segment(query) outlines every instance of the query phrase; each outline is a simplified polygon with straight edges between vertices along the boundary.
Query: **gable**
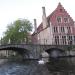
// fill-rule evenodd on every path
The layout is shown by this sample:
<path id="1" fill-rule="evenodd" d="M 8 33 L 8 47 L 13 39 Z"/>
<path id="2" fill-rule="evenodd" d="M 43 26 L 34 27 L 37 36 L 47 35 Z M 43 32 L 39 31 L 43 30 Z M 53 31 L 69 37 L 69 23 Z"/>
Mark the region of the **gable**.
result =
<path id="1" fill-rule="evenodd" d="M 64 23 L 67 17 L 69 21 L 69 23 L 74 23 L 74 21 L 73 20 L 64 8 L 60 3 L 59 3 L 57 7 L 48 17 L 48 19 L 49 17 L 52 24 L 53 25 L 54 25 L 59 22 L 57 22 L 57 17 L 61 17 L 62 19 L 62 23 Z"/>
<path id="2" fill-rule="evenodd" d="M 50 23 L 50 21 L 52 25 L 69 25 L 74 25 L 74 21 L 73 20 L 64 8 L 61 4 L 62 3 L 59 3 L 56 9 L 47 17 L 47 21 Z M 38 27 L 37 29 L 37 33 L 39 33 L 43 30 L 43 26 L 42 21 L 41 23 Z M 60 23 L 58 24 L 57 19 L 57 17 L 62 17 L 62 23 Z M 69 20 L 69 22 L 68 23 L 64 23 L 64 18 L 66 18 L 66 16 Z M 35 35 L 35 32 L 32 34 Z M 47 25 L 47 27 L 48 27 L 48 26 Z"/>

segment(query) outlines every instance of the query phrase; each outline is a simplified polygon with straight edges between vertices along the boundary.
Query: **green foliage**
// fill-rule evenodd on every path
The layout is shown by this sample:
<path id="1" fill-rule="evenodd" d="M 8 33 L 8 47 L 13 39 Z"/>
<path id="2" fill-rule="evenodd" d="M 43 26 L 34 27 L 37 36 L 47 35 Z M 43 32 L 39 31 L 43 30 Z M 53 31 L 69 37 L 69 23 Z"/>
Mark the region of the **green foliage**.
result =
<path id="1" fill-rule="evenodd" d="M 25 43 L 26 42 L 27 44 L 29 39 L 28 38 L 30 31 L 32 31 L 32 25 L 29 20 L 25 19 L 21 19 L 23 20 L 17 20 L 14 22 L 8 25 L 7 30 L 4 34 L 4 36 L 2 40 L 3 43 L 5 44 L 9 42 L 9 38 L 10 39 L 10 43 Z"/>

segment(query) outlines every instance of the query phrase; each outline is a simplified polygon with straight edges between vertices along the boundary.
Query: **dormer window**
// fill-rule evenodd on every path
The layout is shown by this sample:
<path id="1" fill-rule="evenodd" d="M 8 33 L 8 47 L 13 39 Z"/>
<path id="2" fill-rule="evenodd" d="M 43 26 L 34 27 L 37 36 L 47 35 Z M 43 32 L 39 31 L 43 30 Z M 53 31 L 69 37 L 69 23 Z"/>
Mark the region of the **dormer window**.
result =
<path id="1" fill-rule="evenodd" d="M 61 17 L 57 17 L 57 22 L 60 23 L 62 22 L 62 18 Z"/>
<path id="2" fill-rule="evenodd" d="M 69 20 L 66 16 L 64 19 L 65 24 L 66 23 L 70 22 L 69 21 Z"/>

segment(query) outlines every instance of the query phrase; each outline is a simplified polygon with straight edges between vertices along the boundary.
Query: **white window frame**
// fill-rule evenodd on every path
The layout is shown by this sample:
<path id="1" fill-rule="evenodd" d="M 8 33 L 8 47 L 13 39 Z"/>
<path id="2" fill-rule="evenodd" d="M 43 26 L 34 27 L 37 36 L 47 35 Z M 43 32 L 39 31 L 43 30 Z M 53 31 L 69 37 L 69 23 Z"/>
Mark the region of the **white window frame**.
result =
<path id="1" fill-rule="evenodd" d="M 57 20 L 58 23 L 62 23 L 62 18 L 63 17 L 59 16 L 55 19 Z M 60 18 L 61 18 L 61 22 L 58 22 L 58 20 L 56 19 Z"/>
<path id="2" fill-rule="evenodd" d="M 65 18 L 62 20 L 64 20 L 64 23 L 68 23 L 69 23 L 69 20 L 69 18 L 67 17 L 63 17 Z M 67 22 L 65 22 L 65 20 L 64 19 L 66 18 L 68 19 L 68 20 Z"/>

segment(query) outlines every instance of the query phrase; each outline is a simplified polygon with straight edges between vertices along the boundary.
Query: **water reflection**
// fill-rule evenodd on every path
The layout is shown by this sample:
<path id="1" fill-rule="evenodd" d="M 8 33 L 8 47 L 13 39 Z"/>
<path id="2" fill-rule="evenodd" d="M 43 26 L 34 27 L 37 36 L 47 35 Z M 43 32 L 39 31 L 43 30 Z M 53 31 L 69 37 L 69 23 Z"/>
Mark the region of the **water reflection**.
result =
<path id="1" fill-rule="evenodd" d="M 47 75 L 45 74 L 50 75 L 48 71 L 48 70 L 45 65 L 39 65 L 37 61 L 38 60 L 27 60 L 23 62 L 21 61 L 19 62 L 15 61 L 17 62 L 12 61 L 14 62 L 6 60 L 3 61 L 3 59 L 0 59 L 2 62 L 1 64 L 0 62 L 0 75 Z"/>

